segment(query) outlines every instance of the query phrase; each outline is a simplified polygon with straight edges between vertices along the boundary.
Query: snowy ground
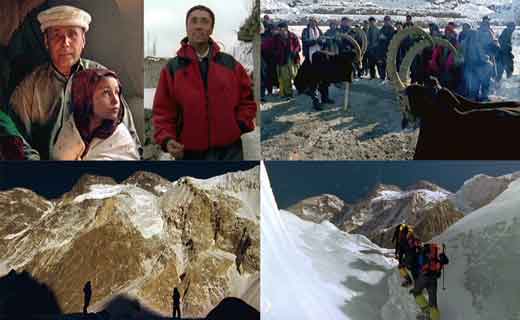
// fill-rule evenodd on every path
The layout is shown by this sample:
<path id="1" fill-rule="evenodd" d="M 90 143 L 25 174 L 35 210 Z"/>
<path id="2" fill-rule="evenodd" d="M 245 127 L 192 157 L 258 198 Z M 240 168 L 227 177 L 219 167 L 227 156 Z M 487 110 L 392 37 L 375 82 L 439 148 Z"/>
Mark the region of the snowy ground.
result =
<path id="1" fill-rule="evenodd" d="M 145 119 L 145 133 L 144 156 L 144 160 L 171 160 L 170 156 L 162 151 L 159 146 L 153 143 L 153 137 L 151 119 L 151 113 L 155 91 L 157 89 L 151 88 L 144 88 L 144 95 Z M 260 160 L 261 155 L 260 148 L 260 128 L 258 127 L 253 131 L 242 136 L 244 160 Z"/>
<path id="2" fill-rule="evenodd" d="M 298 160 L 310 159 L 337 160 L 349 159 L 366 160 L 378 159 L 385 160 L 412 159 L 417 139 L 418 130 L 401 131 L 401 114 L 394 90 L 388 83 L 377 80 L 362 79 L 354 81 L 351 90 L 351 106 L 347 112 L 343 111 L 342 103 L 345 90 L 331 86 L 328 93 L 335 101 L 335 105 L 327 105 L 323 111 L 315 111 L 312 106 L 311 98 L 305 95 L 300 95 L 290 101 L 281 101 L 276 98 L 268 97 L 268 101 L 262 105 L 262 154 L 264 159 L 273 160 L 291 159 Z"/>
<path id="3" fill-rule="evenodd" d="M 480 20 L 482 16 L 487 15 L 493 19 L 501 22 L 509 20 L 513 17 L 512 0 L 498 0 L 491 3 L 485 0 L 471 0 L 467 1 L 451 0 L 374 0 L 362 2 L 353 0 L 324 0 L 320 1 L 308 0 L 262 0 L 262 12 L 278 17 L 293 23 L 302 21 L 307 17 L 311 15 L 315 16 L 320 20 L 324 21 L 330 18 L 338 19 L 346 15 L 356 20 L 366 19 L 367 16 L 383 17 L 385 15 L 389 15 L 395 18 L 402 17 L 404 21 L 405 14 L 410 14 L 421 21 L 426 22 L 442 19 L 446 20 L 455 18 L 465 22 Z"/>
<path id="4" fill-rule="evenodd" d="M 313 319 L 376 320 L 415 319 L 418 309 L 407 289 L 401 287 L 395 260 L 391 259 L 391 251 L 379 248 L 364 237 L 345 233 L 326 222 L 319 224 L 304 221 L 287 212 L 278 209 L 269 182 L 266 170 L 262 164 L 261 171 L 262 266 L 262 316 L 266 319 Z M 514 320 L 519 319 L 518 291 L 520 280 L 517 275 L 520 262 L 520 178 L 488 205 L 467 215 L 432 241 L 446 244 L 446 252 L 450 259 L 450 263 L 445 270 L 445 284 L 440 278 L 438 284 L 438 297 L 441 320 L 478 320 L 497 319 Z"/>

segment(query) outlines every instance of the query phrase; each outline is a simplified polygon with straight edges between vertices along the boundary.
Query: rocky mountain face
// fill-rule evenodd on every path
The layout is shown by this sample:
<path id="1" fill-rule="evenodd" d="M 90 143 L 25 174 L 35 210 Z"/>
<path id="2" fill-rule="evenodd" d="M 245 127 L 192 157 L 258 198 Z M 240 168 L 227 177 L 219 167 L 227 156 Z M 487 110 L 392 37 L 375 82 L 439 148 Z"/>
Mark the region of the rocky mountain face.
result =
<path id="1" fill-rule="evenodd" d="M 320 223 L 326 220 L 331 221 L 335 220 L 344 215 L 348 209 L 348 205 L 342 200 L 336 196 L 328 194 L 325 194 L 305 199 L 287 209 L 289 211 L 300 217 L 301 219 L 317 223 Z"/>
<path id="2" fill-rule="evenodd" d="M 90 311 L 100 311 L 117 296 L 122 294 L 137 299 L 142 306 L 166 315 L 171 315 L 172 292 L 174 287 L 178 287 L 182 297 L 184 315 L 196 317 L 204 316 L 225 297 L 232 296 L 241 298 L 259 310 L 260 227 L 259 222 L 259 176 L 258 167 L 248 171 L 231 173 L 205 180 L 184 177 L 172 183 L 154 174 L 138 172 L 119 185 L 109 178 L 85 176 L 67 193 L 57 200 L 49 201 L 28 190 L 15 189 L 0 193 L 0 221 L 7 222 L 0 224 L 0 266 L 5 270 L 25 271 L 52 290 L 64 313 L 80 312 L 83 304 L 83 287 L 87 281 L 91 281 L 93 291 Z"/>
<path id="3" fill-rule="evenodd" d="M 450 202 L 446 201 L 442 201 L 428 208 L 424 208 L 416 211 L 412 210 L 403 223 L 413 226 L 414 234 L 424 242 L 428 241 L 440 234 L 450 226 L 464 216 L 460 211 L 456 210 Z M 390 248 L 394 246 L 392 239 L 395 229 L 396 224 L 389 228 L 381 228 L 373 223 L 369 223 L 357 229 L 353 232 L 364 234 L 374 242 L 383 247 Z M 371 229 L 372 224 L 375 228 Z"/>
<path id="4" fill-rule="evenodd" d="M 303 219 L 317 223 L 328 220 L 342 230 L 351 233 L 362 234 L 378 245 L 389 248 L 393 246 L 391 242 L 395 226 L 404 223 L 414 226 L 415 233 L 424 241 L 428 241 L 434 236 L 439 234 L 456 221 L 464 216 L 449 200 L 453 195 L 449 192 L 434 184 L 426 181 L 420 181 L 402 191 L 398 186 L 379 184 L 363 199 L 354 204 L 347 204 L 335 196 L 326 195 L 308 198 L 288 209 Z"/>

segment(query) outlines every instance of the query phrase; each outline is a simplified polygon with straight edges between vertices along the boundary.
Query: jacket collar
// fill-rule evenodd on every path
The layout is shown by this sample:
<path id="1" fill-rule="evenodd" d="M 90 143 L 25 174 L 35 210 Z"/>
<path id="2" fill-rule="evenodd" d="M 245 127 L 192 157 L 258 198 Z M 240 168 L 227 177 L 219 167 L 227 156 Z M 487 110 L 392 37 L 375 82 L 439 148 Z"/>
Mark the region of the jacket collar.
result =
<path id="1" fill-rule="evenodd" d="M 177 55 L 180 57 L 186 58 L 194 61 L 198 61 L 198 57 L 195 48 L 191 45 L 189 44 L 188 39 L 186 36 L 181 42 L 181 48 L 177 51 Z M 210 37 L 209 43 L 210 47 L 209 48 L 209 57 L 213 60 L 220 51 L 220 48 L 216 42 L 211 38 Z"/>
<path id="2" fill-rule="evenodd" d="M 66 83 L 70 77 L 68 78 L 59 71 L 54 65 L 51 60 L 50 65 L 52 70 L 55 77 L 62 82 Z M 80 59 L 72 68 L 71 76 L 76 73 L 80 71 L 82 71 L 86 69 L 84 60 L 80 58 Z"/>

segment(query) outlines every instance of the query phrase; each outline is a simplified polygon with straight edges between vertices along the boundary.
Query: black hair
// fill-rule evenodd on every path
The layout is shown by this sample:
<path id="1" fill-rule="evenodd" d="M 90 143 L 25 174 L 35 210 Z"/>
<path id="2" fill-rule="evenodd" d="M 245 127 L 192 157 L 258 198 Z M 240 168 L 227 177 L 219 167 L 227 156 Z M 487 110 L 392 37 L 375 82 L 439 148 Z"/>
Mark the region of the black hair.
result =
<path id="1" fill-rule="evenodd" d="M 212 21 L 212 28 L 214 27 L 215 21 L 215 16 L 212 10 L 209 8 L 205 6 L 201 5 L 197 5 L 189 9 L 186 15 L 186 24 L 188 23 L 188 19 L 191 13 L 196 10 L 200 10 L 208 12 L 210 14 Z"/>

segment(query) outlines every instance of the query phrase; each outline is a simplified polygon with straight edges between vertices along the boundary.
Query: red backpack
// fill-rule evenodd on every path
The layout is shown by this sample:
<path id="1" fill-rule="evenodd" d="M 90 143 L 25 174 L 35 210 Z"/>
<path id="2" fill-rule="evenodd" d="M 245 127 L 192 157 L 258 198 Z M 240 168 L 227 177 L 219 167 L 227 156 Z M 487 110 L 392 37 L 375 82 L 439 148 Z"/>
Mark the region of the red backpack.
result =
<path id="1" fill-rule="evenodd" d="M 441 252 L 440 247 L 438 244 L 429 244 L 428 248 L 429 248 L 428 252 L 426 253 L 427 259 L 427 263 L 423 265 L 422 270 L 424 272 L 440 272 L 442 269 L 443 265 L 441 262 L 440 256 Z"/>

